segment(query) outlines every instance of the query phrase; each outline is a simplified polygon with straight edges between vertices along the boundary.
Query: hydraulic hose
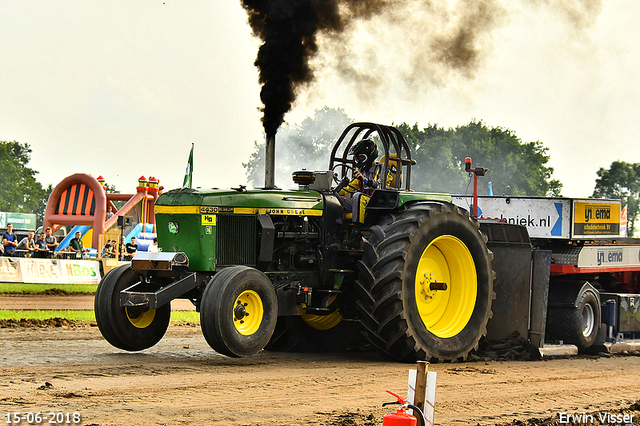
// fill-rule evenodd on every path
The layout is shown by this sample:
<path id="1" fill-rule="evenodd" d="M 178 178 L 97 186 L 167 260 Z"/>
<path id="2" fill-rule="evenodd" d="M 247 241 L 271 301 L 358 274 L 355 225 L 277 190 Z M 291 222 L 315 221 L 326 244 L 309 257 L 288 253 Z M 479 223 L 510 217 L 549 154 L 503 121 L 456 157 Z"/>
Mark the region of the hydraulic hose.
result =
<path id="1" fill-rule="evenodd" d="M 413 409 L 415 414 L 417 414 L 416 416 L 420 421 L 420 426 L 426 426 L 426 421 L 423 412 L 416 406 L 411 404 L 407 404 L 407 408 L 412 409 Z"/>

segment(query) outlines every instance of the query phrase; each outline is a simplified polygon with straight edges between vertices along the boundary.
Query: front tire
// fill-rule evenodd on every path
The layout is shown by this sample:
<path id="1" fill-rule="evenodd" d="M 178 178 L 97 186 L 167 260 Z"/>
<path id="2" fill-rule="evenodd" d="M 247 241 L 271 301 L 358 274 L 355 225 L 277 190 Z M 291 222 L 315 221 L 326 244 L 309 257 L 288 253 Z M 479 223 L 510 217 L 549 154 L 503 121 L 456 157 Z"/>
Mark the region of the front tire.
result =
<path id="1" fill-rule="evenodd" d="M 384 217 L 378 225 L 371 228 L 371 237 L 364 244 L 364 255 L 359 263 L 360 275 L 359 286 L 363 295 L 360 305 L 363 312 L 363 322 L 370 335 L 371 342 L 384 355 L 396 361 L 411 362 L 418 360 L 452 360 L 466 357 L 470 351 L 477 348 L 480 338 L 486 334 L 486 325 L 491 316 L 491 305 L 494 297 L 493 286 L 494 273 L 491 268 L 491 254 L 486 246 L 486 237 L 480 233 L 478 224 L 470 218 L 467 212 L 449 204 L 425 204 L 411 205 L 397 214 Z"/>
<path id="2" fill-rule="evenodd" d="M 274 331 L 277 319 L 278 305 L 276 293 L 270 280 L 259 270 L 244 266 L 233 266 L 225 269 L 215 274 L 204 290 L 202 298 L 200 315 L 203 334 L 210 347 L 219 353 L 233 357 L 239 357 L 252 355 L 260 351 L 266 346 Z"/>
<path id="3" fill-rule="evenodd" d="M 141 280 L 130 266 L 122 265 L 108 272 L 103 278 L 97 288 L 94 301 L 94 308 L 97 324 L 102 335 L 109 343 L 118 348 L 129 351 L 138 351 L 146 349 L 155 345 L 162 339 L 169 325 L 171 312 L 170 303 L 158 308 L 121 307 L 119 300 L 120 292 Z"/>

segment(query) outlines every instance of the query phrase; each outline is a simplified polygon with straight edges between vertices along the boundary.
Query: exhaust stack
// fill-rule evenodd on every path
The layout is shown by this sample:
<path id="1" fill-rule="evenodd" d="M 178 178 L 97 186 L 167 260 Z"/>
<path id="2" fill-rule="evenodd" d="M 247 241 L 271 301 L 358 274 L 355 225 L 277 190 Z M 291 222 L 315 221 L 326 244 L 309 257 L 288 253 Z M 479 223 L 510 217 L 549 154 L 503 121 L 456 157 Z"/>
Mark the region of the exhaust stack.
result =
<path id="1" fill-rule="evenodd" d="M 275 189 L 275 135 L 266 137 L 265 156 L 265 189 Z"/>

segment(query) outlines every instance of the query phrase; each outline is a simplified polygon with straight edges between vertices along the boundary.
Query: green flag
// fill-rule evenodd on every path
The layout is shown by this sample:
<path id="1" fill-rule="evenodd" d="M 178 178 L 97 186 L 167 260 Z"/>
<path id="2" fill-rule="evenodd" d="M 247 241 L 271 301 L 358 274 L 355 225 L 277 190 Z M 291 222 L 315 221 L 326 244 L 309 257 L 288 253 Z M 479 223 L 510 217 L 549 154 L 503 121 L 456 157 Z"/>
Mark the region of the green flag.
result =
<path id="1" fill-rule="evenodd" d="M 193 161 L 193 154 L 194 144 L 192 144 L 187 166 L 186 168 L 185 175 L 183 183 L 183 188 L 192 188 L 192 183 Z"/>

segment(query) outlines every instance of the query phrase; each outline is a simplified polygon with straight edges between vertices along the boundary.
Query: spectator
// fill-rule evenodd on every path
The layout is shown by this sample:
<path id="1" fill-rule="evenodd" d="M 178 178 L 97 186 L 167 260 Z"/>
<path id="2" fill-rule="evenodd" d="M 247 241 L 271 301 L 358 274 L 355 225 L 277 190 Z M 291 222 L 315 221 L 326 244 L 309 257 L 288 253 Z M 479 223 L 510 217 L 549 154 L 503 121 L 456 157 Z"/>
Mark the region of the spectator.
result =
<path id="1" fill-rule="evenodd" d="M 88 249 L 83 246 L 83 242 L 81 240 L 81 236 L 83 235 L 79 231 L 75 233 L 75 238 L 72 239 L 68 248 L 68 251 L 72 253 L 76 253 L 76 257 L 82 257 L 82 254 L 89 251 Z"/>
<path id="2" fill-rule="evenodd" d="M 41 258 L 46 258 L 49 251 L 47 247 L 47 242 L 46 244 L 45 237 L 46 237 L 44 233 L 41 233 L 38 240 L 35 242 L 36 256 L 36 257 Z"/>
<path id="3" fill-rule="evenodd" d="M 136 243 L 136 237 L 131 237 L 131 242 L 126 244 L 126 253 L 124 261 L 125 260 L 130 260 L 134 257 L 137 252 L 138 246 Z"/>
<path id="4" fill-rule="evenodd" d="M 152 243 L 148 248 L 148 252 L 159 252 L 158 243 L 158 242 L 157 238 L 154 238 Z"/>
<path id="5" fill-rule="evenodd" d="M 102 249 L 100 253 L 100 257 L 103 258 L 109 258 L 108 251 L 110 249 L 111 245 L 111 241 L 109 238 L 105 244 Z"/>
<path id="6" fill-rule="evenodd" d="M 56 237 L 52 234 L 52 229 L 48 226 L 45 231 L 46 236 L 45 239 L 49 252 L 53 253 L 58 246 L 59 244 L 57 241 Z"/>
<path id="7" fill-rule="evenodd" d="M 36 250 L 34 236 L 35 238 L 35 234 L 32 230 L 28 235 L 28 236 L 23 238 L 18 245 L 17 249 L 26 251 L 25 257 L 29 258 L 33 255 Z"/>
<path id="8" fill-rule="evenodd" d="M 2 245 L 4 248 L 4 256 L 15 256 L 15 251 L 18 244 L 16 236 L 13 232 L 13 226 L 10 222 L 7 225 L 7 231 L 3 234 L 2 239 Z"/>
<path id="9" fill-rule="evenodd" d="M 119 242 L 117 253 L 118 251 L 118 260 L 124 260 L 126 248 L 125 245 L 125 238 L 126 237 L 122 236 L 120 238 L 120 244 Z"/>
<path id="10" fill-rule="evenodd" d="M 100 254 L 101 258 L 114 258 L 116 257 L 115 248 L 114 250 L 115 241 L 112 242 L 112 240 L 108 240 L 106 244 L 104 246 Z"/>

